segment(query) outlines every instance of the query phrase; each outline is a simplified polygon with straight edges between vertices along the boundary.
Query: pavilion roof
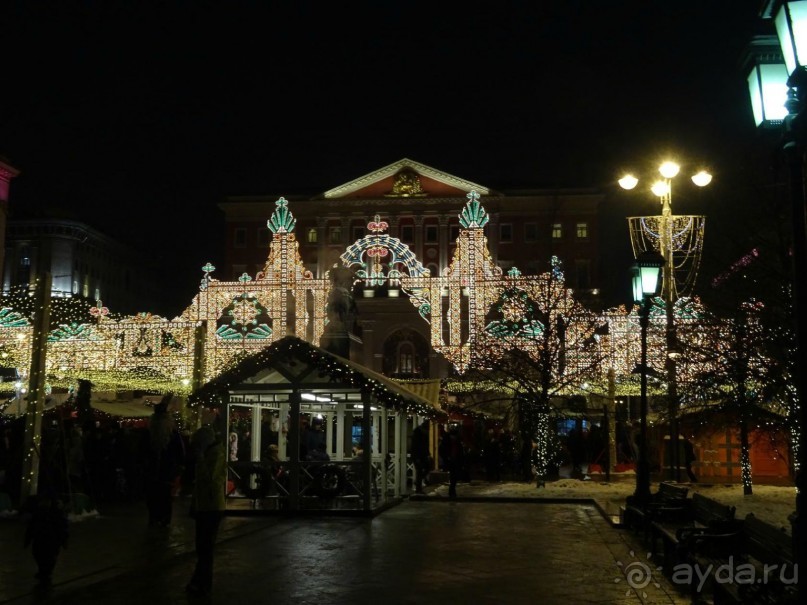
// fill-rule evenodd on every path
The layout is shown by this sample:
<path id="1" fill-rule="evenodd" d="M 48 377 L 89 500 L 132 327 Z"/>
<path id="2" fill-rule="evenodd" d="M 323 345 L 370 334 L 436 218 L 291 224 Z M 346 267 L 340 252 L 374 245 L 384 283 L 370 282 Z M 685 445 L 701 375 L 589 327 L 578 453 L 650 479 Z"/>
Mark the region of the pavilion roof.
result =
<path id="1" fill-rule="evenodd" d="M 382 405 L 433 417 L 442 413 L 430 400 L 406 386 L 359 364 L 331 353 L 322 348 L 294 336 L 287 336 L 236 363 L 233 367 L 227 370 L 192 393 L 188 398 L 191 404 L 218 404 L 220 396 L 235 386 L 245 384 L 259 384 L 258 380 L 269 372 L 275 372 L 274 383 L 297 387 L 304 392 L 314 376 L 319 385 L 326 382 L 336 388 L 347 388 L 369 393 Z"/>

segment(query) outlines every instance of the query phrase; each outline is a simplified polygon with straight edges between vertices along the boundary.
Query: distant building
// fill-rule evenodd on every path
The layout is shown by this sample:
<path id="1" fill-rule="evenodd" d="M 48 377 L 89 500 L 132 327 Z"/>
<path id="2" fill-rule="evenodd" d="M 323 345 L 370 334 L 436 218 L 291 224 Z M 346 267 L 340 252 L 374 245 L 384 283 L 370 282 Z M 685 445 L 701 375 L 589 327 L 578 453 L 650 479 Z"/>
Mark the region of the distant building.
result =
<path id="1" fill-rule="evenodd" d="M 135 313 L 152 309 L 159 294 L 153 277 L 132 249 L 80 222 L 60 219 L 13 219 L 7 222 L 2 288 L 5 294 L 13 288 L 31 284 L 41 272 L 50 271 L 52 278 L 52 297 L 80 296 L 93 301 L 100 300 L 115 313 Z"/>
<path id="2" fill-rule="evenodd" d="M 8 206 L 10 183 L 11 179 L 15 177 L 20 173 L 0 157 L 0 267 L 2 267 L 4 262 L 5 236 L 8 213 Z"/>
<path id="3" fill-rule="evenodd" d="M 597 301 L 601 279 L 599 229 L 602 194 L 592 190 L 532 190 L 499 192 L 405 158 L 315 196 L 306 197 L 280 191 L 297 221 L 295 231 L 302 260 L 314 276 L 323 277 L 352 243 L 365 236 L 376 215 L 387 224 L 390 237 L 398 238 L 435 277 L 451 263 L 460 229 L 459 215 L 468 201 L 468 192 L 477 191 L 490 218 L 485 230 L 492 259 L 505 271 L 514 266 L 527 275 L 549 271 L 551 256 L 561 259 L 568 283 L 582 300 Z M 428 326 L 405 298 L 388 298 L 382 287 L 377 293 L 356 297 L 362 342 L 361 363 L 388 376 L 409 378 L 445 376 L 445 360 L 430 349 Z M 225 265 L 216 278 L 236 281 L 244 272 L 253 276 L 264 268 L 272 234 L 266 226 L 279 196 L 231 197 L 220 205 L 225 215 Z"/>

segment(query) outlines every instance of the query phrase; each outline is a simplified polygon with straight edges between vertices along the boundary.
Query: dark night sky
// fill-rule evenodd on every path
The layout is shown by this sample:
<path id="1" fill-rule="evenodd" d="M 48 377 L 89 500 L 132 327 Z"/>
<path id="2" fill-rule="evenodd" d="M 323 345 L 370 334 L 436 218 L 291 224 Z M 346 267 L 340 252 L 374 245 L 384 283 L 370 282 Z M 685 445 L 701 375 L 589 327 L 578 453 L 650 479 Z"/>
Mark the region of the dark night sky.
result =
<path id="1" fill-rule="evenodd" d="M 474 3 L 403 2 L 315 3 L 297 2 L 16 2 L 4 5 L 0 27 L 4 60 L 0 88 L 0 152 L 23 172 L 12 184 L 11 209 L 15 216 L 35 207 L 59 208 L 118 238 L 140 245 L 145 255 L 160 259 L 168 274 L 179 275 L 175 310 L 191 301 L 204 261 L 220 259 L 223 220 L 215 205 L 227 195 L 318 193 L 406 156 L 492 188 L 562 186 L 610 187 L 621 168 L 674 150 L 693 163 L 707 161 L 724 187 L 743 171 L 754 136 L 744 76 L 738 67 L 742 49 L 759 28 L 758 0 L 625 1 L 579 0 Z"/>

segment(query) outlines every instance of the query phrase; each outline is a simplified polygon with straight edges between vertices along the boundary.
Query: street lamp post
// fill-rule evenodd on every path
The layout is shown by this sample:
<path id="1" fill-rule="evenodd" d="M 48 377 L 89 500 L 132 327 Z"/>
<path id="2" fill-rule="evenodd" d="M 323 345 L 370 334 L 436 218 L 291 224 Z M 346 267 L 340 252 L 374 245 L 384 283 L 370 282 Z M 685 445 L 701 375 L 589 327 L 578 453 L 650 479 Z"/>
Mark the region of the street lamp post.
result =
<path id="1" fill-rule="evenodd" d="M 640 439 L 636 472 L 636 483 L 634 495 L 635 500 L 642 508 L 646 505 L 650 497 L 650 474 L 647 444 L 647 417 L 648 413 L 647 384 L 648 367 L 647 362 L 647 330 L 649 323 L 649 316 L 653 298 L 658 294 L 661 270 L 664 265 L 664 259 L 656 252 L 645 252 L 639 255 L 633 268 L 632 280 L 634 301 L 639 304 L 639 315 L 641 332 L 640 391 Z"/>
<path id="2" fill-rule="evenodd" d="M 659 198 L 661 205 L 661 214 L 657 219 L 657 230 L 646 228 L 644 221 L 639 228 L 630 228 L 634 253 L 647 248 L 638 242 L 637 233 L 653 232 L 656 240 L 652 246 L 658 249 L 664 262 L 663 269 L 662 296 L 665 304 L 666 326 L 665 336 L 667 351 L 665 366 L 666 375 L 670 440 L 670 480 L 680 481 L 677 375 L 677 361 L 680 351 L 675 324 L 674 307 L 679 297 L 679 289 L 675 277 L 677 251 L 699 257 L 702 244 L 703 217 L 677 217 L 672 214 L 672 181 L 680 173 L 680 165 L 670 160 L 662 162 L 658 170 L 662 178 L 652 183 L 651 192 Z M 711 183 L 712 175 L 702 168 L 689 178 L 697 187 L 705 187 Z M 635 188 L 640 179 L 628 173 L 617 181 L 621 187 L 628 190 Z M 679 236 L 688 231 L 690 236 L 690 244 L 685 248 L 685 239 Z M 691 282 L 698 266 L 695 260 L 692 275 L 686 281 Z M 673 236 L 678 233 L 678 242 Z"/>
<path id="3" fill-rule="evenodd" d="M 788 164 L 793 236 L 793 302 L 796 336 L 796 356 L 793 377 L 797 391 L 798 407 L 796 422 L 798 426 L 798 439 L 794 442 L 797 492 L 795 513 L 791 516 L 793 544 L 796 562 L 803 570 L 807 564 L 807 527 L 804 520 L 807 515 L 807 498 L 804 474 L 807 451 L 807 332 L 807 223 L 805 215 L 805 193 L 804 166 L 807 141 L 807 67 L 801 62 L 807 60 L 807 1 L 768 0 L 763 7 L 762 18 L 773 19 L 778 39 L 780 55 L 778 62 L 771 54 L 752 49 L 757 59 L 748 79 L 755 119 L 758 126 L 784 125 L 783 150 Z M 807 596 L 807 588 L 802 588 L 803 583 L 798 586 L 802 603 Z M 751 44 L 763 48 L 764 41 L 757 38 Z"/>

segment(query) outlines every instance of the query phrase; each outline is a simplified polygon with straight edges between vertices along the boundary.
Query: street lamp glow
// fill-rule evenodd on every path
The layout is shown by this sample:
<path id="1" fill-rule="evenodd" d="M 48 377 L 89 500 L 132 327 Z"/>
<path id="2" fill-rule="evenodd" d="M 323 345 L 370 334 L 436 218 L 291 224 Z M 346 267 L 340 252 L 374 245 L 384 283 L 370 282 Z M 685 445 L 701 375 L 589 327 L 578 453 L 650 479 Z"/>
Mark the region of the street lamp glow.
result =
<path id="1" fill-rule="evenodd" d="M 659 168 L 659 172 L 664 178 L 669 179 L 674 178 L 678 174 L 680 170 L 680 166 L 676 163 L 671 161 L 664 161 Z"/>
<path id="2" fill-rule="evenodd" d="M 630 174 L 627 174 L 618 180 L 618 184 L 624 189 L 629 190 L 635 188 L 638 183 L 638 178 Z"/>
<path id="3" fill-rule="evenodd" d="M 664 259 L 658 252 L 652 251 L 646 251 L 639 255 L 633 269 L 633 285 L 634 301 L 638 303 L 646 302 L 648 298 L 652 298 L 658 294 L 662 271 L 664 264 Z"/>
<path id="4" fill-rule="evenodd" d="M 786 66 L 789 74 L 793 73 L 799 65 L 804 65 L 804 61 L 807 57 L 807 1 L 801 0 L 796 1 L 792 0 L 782 2 L 777 13 L 774 18 L 774 22 Z"/>
<path id="5" fill-rule="evenodd" d="M 699 187 L 704 187 L 710 184 L 712 179 L 712 175 L 705 170 L 701 170 L 696 174 L 691 177 L 692 182 Z"/>
<path id="6" fill-rule="evenodd" d="M 662 197 L 670 193 L 670 184 L 665 181 L 657 181 L 652 185 L 651 190 L 653 194 L 659 197 Z"/>

